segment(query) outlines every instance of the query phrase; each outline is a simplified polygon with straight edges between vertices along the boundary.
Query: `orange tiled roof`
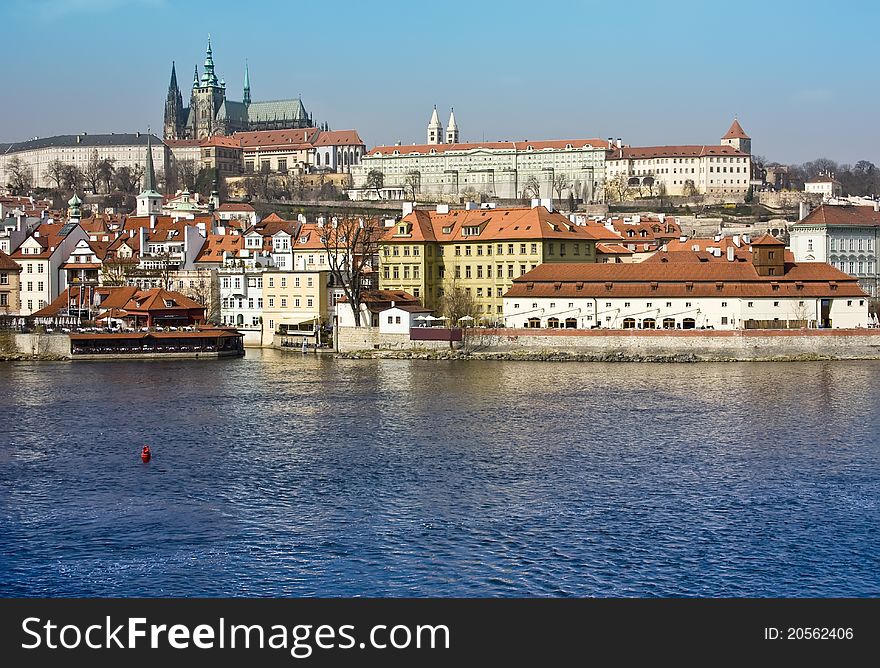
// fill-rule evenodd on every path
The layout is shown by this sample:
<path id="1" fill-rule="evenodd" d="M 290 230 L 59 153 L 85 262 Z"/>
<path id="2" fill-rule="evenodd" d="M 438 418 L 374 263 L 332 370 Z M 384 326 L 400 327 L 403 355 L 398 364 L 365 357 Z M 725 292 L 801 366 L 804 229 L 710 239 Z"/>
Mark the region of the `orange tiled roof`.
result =
<path id="1" fill-rule="evenodd" d="M 318 128 L 307 128 L 292 130 L 275 130 L 244 132 L 235 132 L 232 137 L 238 139 L 242 148 L 247 149 L 257 147 L 296 147 L 309 148 Z"/>
<path id="2" fill-rule="evenodd" d="M 570 145 L 572 149 L 593 148 L 607 148 L 607 141 L 599 139 L 572 139 L 566 140 L 517 141 L 481 142 L 446 144 L 433 144 L 382 146 L 377 146 L 369 151 L 368 156 L 389 155 L 399 154 L 403 155 L 415 153 L 420 154 L 442 153 L 450 151 L 467 151 L 477 149 L 498 150 L 537 151 L 549 149 L 565 149 Z"/>
<path id="3" fill-rule="evenodd" d="M 228 253 L 234 257 L 238 256 L 240 250 L 244 248 L 244 239 L 241 235 L 235 234 L 209 234 L 200 252 L 196 258 L 196 262 L 223 263 L 224 253 Z"/>
<path id="4" fill-rule="evenodd" d="M 0 249 L 0 270 L 7 271 L 21 271 L 20 265 L 10 258 L 11 257 Z"/>
<path id="5" fill-rule="evenodd" d="M 647 159 L 661 157 L 694 157 L 717 156 L 729 156 L 748 157 L 748 155 L 737 150 L 733 147 L 728 145 L 677 145 L 675 146 L 631 147 L 614 148 L 607 151 L 606 160 L 610 161 L 624 159 Z"/>
<path id="6" fill-rule="evenodd" d="M 315 146 L 333 146 L 348 145 L 355 146 L 364 145 L 356 130 L 341 130 L 339 131 L 321 131 L 313 142 Z"/>
<path id="7" fill-rule="evenodd" d="M 872 206 L 836 206 L 823 204 L 814 210 L 795 225 L 856 226 L 880 226 L 880 212 L 874 211 Z"/>
<path id="8" fill-rule="evenodd" d="M 548 239 L 596 241 L 601 240 L 621 241 L 620 237 L 600 224 L 590 222 L 584 225 L 577 225 L 561 214 L 549 211 L 544 207 L 529 208 L 509 208 L 456 210 L 445 213 L 417 210 L 405 216 L 402 220 L 386 230 L 381 240 L 386 243 L 407 243 L 428 241 L 447 242 L 471 242 L 511 240 L 531 240 Z M 402 223 L 410 225 L 410 234 L 402 236 L 398 235 L 399 227 Z M 477 228 L 481 232 L 477 235 L 463 235 L 463 228 Z"/>
<path id="9" fill-rule="evenodd" d="M 505 297 L 546 296 L 589 297 L 608 296 L 655 297 L 674 296 L 747 296 L 762 297 L 785 296 L 847 296 L 862 297 L 866 296 L 856 279 L 825 263 L 786 264 L 786 270 L 783 276 L 759 276 L 751 262 L 685 262 L 677 263 L 648 262 L 633 264 L 542 264 L 515 280 Z"/>
<path id="10" fill-rule="evenodd" d="M 738 122 L 735 118 L 732 124 L 727 132 L 721 139 L 749 139 L 748 135 L 744 131 L 740 124 Z"/>

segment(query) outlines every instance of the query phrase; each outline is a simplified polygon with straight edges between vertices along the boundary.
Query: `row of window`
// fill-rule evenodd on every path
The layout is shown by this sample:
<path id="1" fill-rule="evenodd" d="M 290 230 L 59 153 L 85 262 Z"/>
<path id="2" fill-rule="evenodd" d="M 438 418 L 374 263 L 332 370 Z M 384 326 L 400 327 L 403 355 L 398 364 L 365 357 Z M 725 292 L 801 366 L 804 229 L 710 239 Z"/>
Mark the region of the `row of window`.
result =
<path id="1" fill-rule="evenodd" d="M 239 314 L 237 315 L 223 316 L 222 320 L 224 324 L 231 326 L 236 326 L 243 327 L 245 324 L 245 318 L 244 314 Z M 259 316 L 251 316 L 251 326 L 255 327 L 259 326 Z"/>
<path id="2" fill-rule="evenodd" d="M 282 276 L 279 281 L 279 286 L 283 288 L 288 286 L 288 277 Z M 293 287 L 301 287 L 301 277 L 295 275 L 293 282 Z M 269 288 L 275 287 L 275 278 L 271 276 L 267 278 L 267 284 Z M 314 277 L 308 276 L 306 282 L 306 287 L 314 287 Z"/>
<path id="3" fill-rule="evenodd" d="M 35 284 L 31 281 L 26 282 L 26 291 L 31 292 L 34 290 L 33 285 Z M 37 291 L 43 292 L 45 283 L 41 281 L 37 283 Z"/>
<path id="4" fill-rule="evenodd" d="M 237 308 L 243 309 L 245 300 L 241 298 L 236 299 L 234 298 L 222 298 L 222 309 L 235 308 L 237 303 Z M 255 298 L 247 298 L 247 308 L 253 310 L 255 306 Z M 263 298 L 256 298 L 256 308 L 261 309 L 263 308 Z"/>
<path id="5" fill-rule="evenodd" d="M 842 251 L 846 250 L 853 251 L 857 250 L 862 251 L 866 250 L 870 252 L 874 251 L 874 240 L 871 238 L 860 238 L 836 239 L 832 236 L 829 240 L 829 249 L 833 251 L 837 250 Z M 808 242 L 808 250 L 813 251 L 813 242 L 811 238 Z"/>
<path id="6" fill-rule="evenodd" d="M 851 275 L 860 275 L 864 274 L 873 275 L 875 272 L 875 261 L 869 261 L 865 262 L 861 261 L 832 261 L 831 264 L 840 270 Z"/>
<path id="7" fill-rule="evenodd" d="M 25 273 L 29 274 L 34 273 L 33 268 L 34 265 L 31 263 L 25 263 Z M 36 273 L 44 273 L 44 265 L 41 263 L 37 265 L 37 269 Z"/>
<path id="8" fill-rule="evenodd" d="M 280 309 L 281 308 L 287 308 L 289 299 L 285 297 L 282 297 L 278 299 Z M 268 300 L 268 308 L 275 308 L 276 298 L 271 296 L 267 298 Z M 292 298 L 293 308 L 301 308 L 301 298 Z M 313 298 L 306 298 L 306 307 L 312 308 L 314 304 Z"/>
<path id="9" fill-rule="evenodd" d="M 230 289 L 233 284 L 235 289 L 241 289 L 242 283 L 242 277 L 235 277 L 234 280 L 229 277 L 223 277 L 222 282 L 222 287 L 225 289 Z M 248 277 L 248 287 L 257 288 L 262 288 L 262 276 L 258 277 Z"/>
<path id="10" fill-rule="evenodd" d="M 28 299 L 27 302 L 27 311 L 34 311 L 33 300 Z M 38 305 L 38 309 L 44 308 L 48 303 L 44 300 L 39 300 Z"/>

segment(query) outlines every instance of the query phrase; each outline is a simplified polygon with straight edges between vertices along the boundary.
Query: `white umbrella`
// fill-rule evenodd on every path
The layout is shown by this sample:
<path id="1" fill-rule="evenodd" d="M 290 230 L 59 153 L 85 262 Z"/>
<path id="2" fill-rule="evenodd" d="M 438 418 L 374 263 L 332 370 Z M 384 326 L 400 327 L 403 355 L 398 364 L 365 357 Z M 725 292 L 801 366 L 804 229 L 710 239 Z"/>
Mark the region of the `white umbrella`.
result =
<path id="1" fill-rule="evenodd" d="M 457 320 L 460 321 L 472 321 L 476 319 L 469 315 L 467 315 L 462 317 L 461 317 Z"/>
<path id="2" fill-rule="evenodd" d="M 434 320 L 443 321 L 447 320 L 449 319 L 445 316 L 443 316 L 439 317 L 433 318 Z"/>
<path id="3" fill-rule="evenodd" d="M 424 321 L 432 319 L 432 316 L 428 315 L 422 315 L 414 318 L 415 320 Z"/>

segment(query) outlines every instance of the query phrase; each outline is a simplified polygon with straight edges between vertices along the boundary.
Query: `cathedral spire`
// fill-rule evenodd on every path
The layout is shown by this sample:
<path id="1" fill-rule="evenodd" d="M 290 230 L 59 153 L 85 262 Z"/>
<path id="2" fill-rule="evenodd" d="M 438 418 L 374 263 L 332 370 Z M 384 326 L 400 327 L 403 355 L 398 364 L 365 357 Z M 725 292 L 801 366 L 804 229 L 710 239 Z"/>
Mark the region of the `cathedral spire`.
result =
<path id="1" fill-rule="evenodd" d="M 161 214 L 162 196 L 155 190 L 156 182 L 152 153 L 151 138 L 151 132 L 148 127 L 143 189 L 136 199 L 137 203 L 136 212 L 137 216 L 157 215 Z"/>
<path id="2" fill-rule="evenodd" d="M 144 186 L 143 190 L 146 192 L 150 192 L 155 190 L 155 173 L 152 155 L 151 144 L 151 132 L 148 127 L 147 141 L 146 164 L 144 175 Z"/>
<path id="3" fill-rule="evenodd" d="M 206 81 L 207 85 L 213 86 L 217 86 L 217 79 L 214 70 L 214 66 L 210 36 L 210 33 L 208 36 L 208 43 L 206 53 L 206 59 L 204 65 L 205 71 L 203 77 Z"/>
<path id="4" fill-rule="evenodd" d="M 442 143 L 442 139 L 443 129 L 438 116 L 435 104 L 432 115 L 427 128 L 427 144 L 438 144 Z"/>
<path id="5" fill-rule="evenodd" d="M 197 64 L 195 67 L 193 83 L 193 89 L 198 88 L 199 84 L 199 80 L 198 69 Z"/>
<path id="6" fill-rule="evenodd" d="M 246 62 L 244 80 L 244 84 L 243 103 L 248 106 L 251 102 L 249 75 L 248 63 Z"/>
<path id="7" fill-rule="evenodd" d="M 172 69 L 170 82 L 169 87 L 169 91 L 176 90 L 178 89 L 175 67 L 175 63 L 176 62 L 172 61 Z"/>

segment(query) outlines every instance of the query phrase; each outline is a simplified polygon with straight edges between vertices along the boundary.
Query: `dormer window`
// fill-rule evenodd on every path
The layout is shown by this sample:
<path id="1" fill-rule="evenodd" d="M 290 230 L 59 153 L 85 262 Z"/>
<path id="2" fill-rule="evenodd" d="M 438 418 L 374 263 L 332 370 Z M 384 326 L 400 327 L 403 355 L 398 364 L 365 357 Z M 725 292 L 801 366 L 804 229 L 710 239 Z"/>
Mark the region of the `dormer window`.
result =
<path id="1" fill-rule="evenodd" d="M 693 282 L 686 282 L 685 285 L 687 291 L 692 291 L 693 289 Z"/>
<path id="2" fill-rule="evenodd" d="M 166 300 L 164 301 L 166 309 L 167 308 L 171 308 L 175 305 L 173 300 Z"/>
<path id="3" fill-rule="evenodd" d="M 480 230 L 479 226 L 471 226 L 467 227 L 462 227 L 462 236 L 476 236 L 480 234 Z"/>
<path id="4" fill-rule="evenodd" d="M 452 232 L 452 226 L 445 226 L 441 229 L 444 234 L 448 234 Z"/>

